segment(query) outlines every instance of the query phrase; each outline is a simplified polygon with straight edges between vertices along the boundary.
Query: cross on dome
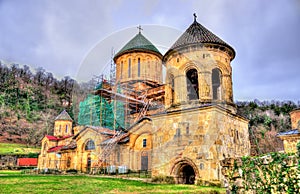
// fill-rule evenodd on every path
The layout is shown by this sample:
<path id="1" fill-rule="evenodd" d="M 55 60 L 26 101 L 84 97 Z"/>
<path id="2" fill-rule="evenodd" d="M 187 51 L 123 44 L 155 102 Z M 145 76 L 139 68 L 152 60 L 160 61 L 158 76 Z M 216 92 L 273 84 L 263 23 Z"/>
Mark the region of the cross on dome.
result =
<path id="1" fill-rule="evenodd" d="M 137 28 L 138 28 L 139 32 L 139 35 L 143 29 L 142 28 L 140 24 Z"/>

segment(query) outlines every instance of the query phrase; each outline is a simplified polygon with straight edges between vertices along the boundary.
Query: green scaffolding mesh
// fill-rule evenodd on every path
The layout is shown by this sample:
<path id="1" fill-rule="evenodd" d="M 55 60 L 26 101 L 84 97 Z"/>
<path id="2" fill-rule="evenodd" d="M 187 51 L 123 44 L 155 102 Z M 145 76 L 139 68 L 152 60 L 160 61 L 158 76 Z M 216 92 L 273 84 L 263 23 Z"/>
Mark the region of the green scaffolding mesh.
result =
<path id="1" fill-rule="evenodd" d="M 79 108 L 78 121 L 79 125 L 85 125 L 100 126 L 111 129 L 125 128 L 124 123 L 125 118 L 124 117 L 124 103 L 120 101 L 116 101 L 112 100 L 109 102 L 104 98 L 100 96 L 91 94 L 89 94 L 85 99 L 84 101 L 80 102 Z M 101 88 L 101 84 L 100 87 L 98 84 L 97 89 Z"/>

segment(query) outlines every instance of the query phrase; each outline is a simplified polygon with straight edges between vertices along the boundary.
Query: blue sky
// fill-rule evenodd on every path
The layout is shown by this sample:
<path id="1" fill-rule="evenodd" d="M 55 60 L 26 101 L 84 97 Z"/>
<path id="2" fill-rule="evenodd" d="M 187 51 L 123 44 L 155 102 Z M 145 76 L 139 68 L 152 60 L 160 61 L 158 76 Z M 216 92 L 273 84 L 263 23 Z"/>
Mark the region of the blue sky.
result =
<path id="1" fill-rule="evenodd" d="M 300 81 L 300 0 L 275 0 L 271 1 L 263 0 L 242 1 L 230 0 L 211 0 L 163 1 L 153 0 L 149 1 L 131 0 L 127 1 L 123 0 L 108 1 L 94 0 L 0 0 L 0 59 L 8 63 L 12 62 L 29 65 L 33 68 L 41 67 L 53 73 L 59 78 L 68 75 L 76 79 L 81 79 L 80 74 L 84 72 L 91 77 L 104 71 L 109 61 L 112 47 L 117 51 L 138 32 L 135 26 L 142 25 L 144 29 L 143 34 L 163 51 L 172 45 L 180 34 L 184 32 L 193 21 L 192 13 L 197 12 L 199 22 L 221 38 L 235 49 L 237 54 L 232 64 L 233 72 L 234 96 L 235 100 L 251 100 L 255 99 L 266 100 L 300 100 L 300 93 L 299 89 Z M 91 55 L 96 56 L 97 62 L 91 66 L 84 66 Z M 95 47 L 99 49 L 96 53 Z"/>

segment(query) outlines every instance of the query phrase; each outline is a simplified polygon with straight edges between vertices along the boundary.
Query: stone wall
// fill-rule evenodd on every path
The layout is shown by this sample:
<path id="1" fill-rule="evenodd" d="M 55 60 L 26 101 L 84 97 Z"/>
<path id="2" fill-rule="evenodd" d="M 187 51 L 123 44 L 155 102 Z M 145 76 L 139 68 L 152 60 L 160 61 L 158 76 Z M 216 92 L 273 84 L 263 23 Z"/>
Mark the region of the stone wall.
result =
<path id="1" fill-rule="evenodd" d="M 298 165 L 299 161 L 299 155 L 293 154 L 275 153 L 271 153 L 266 155 L 258 157 L 246 157 L 234 159 L 232 158 L 228 158 L 221 161 L 222 172 L 225 177 L 226 184 L 228 187 L 228 191 L 232 193 L 274 193 L 300 193 L 300 169 Z"/>

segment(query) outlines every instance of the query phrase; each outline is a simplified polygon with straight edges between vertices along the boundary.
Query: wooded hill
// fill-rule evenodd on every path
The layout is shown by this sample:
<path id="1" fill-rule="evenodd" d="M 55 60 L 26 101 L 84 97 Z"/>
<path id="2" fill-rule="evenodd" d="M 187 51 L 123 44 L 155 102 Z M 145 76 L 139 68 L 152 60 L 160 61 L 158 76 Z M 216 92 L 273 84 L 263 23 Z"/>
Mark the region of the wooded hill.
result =
<path id="1" fill-rule="evenodd" d="M 0 142 L 22 143 L 30 145 L 39 145 L 41 138 L 46 134 L 51 134 L 53 131 L 53 126 L 54 118 L 65 108 L 73 119 L 75 124 L 77 123 L 78 107 L 80 101 L 92 90 L 95 85 L 95 81 L 93 80 L 87 83 L 82 83 L 78 84 L 75 80 L 67 76 L 59 80 L 54 77 L 52 73 L 46 71 L 42 68 L 37 68 L 34 73 L 30 70 L 29 66 L 23 66 L 16 64 L 4 64 L 0 62 Z M 275 136 L 278 132 L 290 130 L 291 126 L 289 112 L 295 108 L 300 107 L 300 101 L 296 103 L 291 101 L 263 101 L 256 100 L 249 102 L 236 102 L 239 114 L 250 120 L 249 127 L 250 138 L 252 146 L 252 154 L 259 154 L 282 149 L 282 142 Z"/>

